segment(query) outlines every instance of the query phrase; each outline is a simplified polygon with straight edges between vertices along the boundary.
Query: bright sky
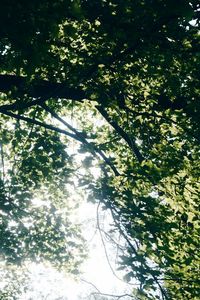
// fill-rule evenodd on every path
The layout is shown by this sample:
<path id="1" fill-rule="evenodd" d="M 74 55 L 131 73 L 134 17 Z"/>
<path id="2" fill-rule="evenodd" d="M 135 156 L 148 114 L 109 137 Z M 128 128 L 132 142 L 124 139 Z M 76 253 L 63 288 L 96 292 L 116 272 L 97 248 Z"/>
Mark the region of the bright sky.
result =
<path id="1" fill-rule="evenodd" d="M 102 293 L 120 295 L 125 293 L 132 288 L 114 276 L 108 264 L 99 232 L 96 228 L 96 219 L 97 205 L 86 203 L 81 206 L 79 211 L 80 215 L 76 217 L 81 217 L 85 224 L 85 227 L 83 232 L 88 242 L 90 251 L 89 258 L 84 264 L 82 268 L 83 273 L 80 281 L 76 283 L 71 277 L 71 279 L 67 276 L 57 272 L 54 269 L 45 267 L 41 265 L 34 265 L 29 266 L 29 271 L 31 271 L 32 277 L 32 281 L 30 285 L 30 290 L 19 299 L 24 300 L 29 300 L 33 299 L 42 300 L 42 299 L 51 300 L 63 299 L 67 300 L 90 299 L 92 300 L 96 298 L 89 295 L 93 292 L 97 292 L 96 288 Z M 115 269 L 115 260 L 117 249 L 116 249 L 107 243 L 107 249 L 111 264 Z M 107 227 L 112 218 L 107 215 L 105 223 L 106 222 Z M 118 270 L 117 274 L 119 278 L 124 276 Z"/>

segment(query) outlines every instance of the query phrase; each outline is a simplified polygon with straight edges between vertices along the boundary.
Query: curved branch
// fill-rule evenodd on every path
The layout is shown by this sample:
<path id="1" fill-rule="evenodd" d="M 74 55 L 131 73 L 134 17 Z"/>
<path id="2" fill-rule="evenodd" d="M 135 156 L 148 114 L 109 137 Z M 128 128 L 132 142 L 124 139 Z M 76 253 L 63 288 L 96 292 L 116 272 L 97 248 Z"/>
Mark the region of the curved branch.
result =
<path id="1" fill-rule="evenodd" d="M 117 295 L 105 293 L 93 292 L 94 293 L 89 294 L 93 296 L 98 295 L 109 297 L 111 297 L 117 299 L 121 299 L 125 297 L 130 297 L 128 298 L 134 299 L 136 300 L 135 296 L 133 296 L 129 294 L 125 293 L 127 294 Z M 138 298 L 137 298 L 137 300 L 142 300 Z"/>
<path id="2" fill-rule="evenodd" d="M 104 108 L 101 106 L 96 106 L 97 109 L 106 120 L 116 131 L 126 142 L 128 145 L 132 150 L 134 154 L 139 162 L 140 163 L 142 163 L 144 159 L 144 158 L 140 152 L 134 140 L 130 138 L 128 134 L 114 121 L 111 118 Z"/>
<path id="3" fill-rule="evenodd" d="M 80 280 L 85 283 L 90 285 L 100 294 L 101 294 L 100 290 L 96 287 L 97 286 L 93 284 L 93 283 L 82 278 Z"/>
<path id="4" fill-rule="evenodd" d="M 9 116 L 18 120 L 21 120 L 31 124 L 37 125 L 44 128 L 60 133 L 61 133 L 74 139 L 78 140 L 80 143 L 80 141 L 76 135 L 56 127 L 52 125 L 41 122 L 34 119 L 28 118 L 30 117 L 25 117 L 18 114 L 15 114 L 11 112 L 4 109 L 0 108 L 0 113 L 4 114 L 5 115 Z"/>
<path id="5" fill-rule="evenodd" d="M 39 101 L 43 101 L 50 98 L 60 98 L 71 99 L 75 101 L 81 101 L 86 99 L 86 95 L 84 91 L 79 87 L 73 88 L 74 87 L 69 87 L 69 83 L 65 82 L 60 83 L 58 82 L 51 82 L 47 80 L 34 80 L 30 83 L 27 78 L 28 77 L 21 76 L 2 74 L 0 74 L 0 92 L 7 93 L 14 90 L 18 94 L 22 96 L 26 95 L 29 97 L 40 99 Z M 13 106 L 19 106 L 21 105 L 24 107 L 25 104 L 20 103 Z M 28 103 L 31 104 L 32 102 Z"/>

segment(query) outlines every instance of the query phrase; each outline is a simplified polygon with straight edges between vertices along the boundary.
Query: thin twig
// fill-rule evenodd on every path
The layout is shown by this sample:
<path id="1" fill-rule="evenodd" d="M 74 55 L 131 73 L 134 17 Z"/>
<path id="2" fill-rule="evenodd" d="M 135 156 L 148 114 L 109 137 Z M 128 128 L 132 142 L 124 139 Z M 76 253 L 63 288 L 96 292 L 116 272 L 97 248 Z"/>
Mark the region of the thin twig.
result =
<path id="1" fill-rule="evenodd" d="M 2 180 L 4 183 L 5 177 L 5 170 L 4 157 L 3 144 L 3 140 L 0 145 L 1 151 L 1 156 L 2 170 Z"/>
<path id="2" fill-rule="evenodd" d="M 99 230 L 100 236 L 104 250 L 106 258 L 107 261 L 110 268 L 110 269 L 115 277 L 119 280 L 123 282 L 125 281 L 119 277 L 118 277 L 113 268 L 110 262 L 110 261 L 107 250 L 103 236 L 101 230 L 99 218 L 99 213 L 100 203 L 99 201 L 97 208 L 97 226 Z M 133 284 L 127 283 L 127 284 L 133 286 L 131 285 L 135 285 Z"/>
<path id="3" fill-rule="evenodd" d="M 101 294 L 100 290 L 95 286 L 97 285 L 95 285 L 91 282 L 82 278 L 80 279 L 83 283 L 84 282 L 90 285 L 96 290 L 97 290 L 97 292 Z"/>
<path id="4" fill-rule="evenodd" d="M 133 296 L 129 294 L 125 293 L 127 294 L 117 295 L 105 293 L 101 293 L 93 292 L 94 293 L 89 294 L 93 296 L 98 295 L 109 297 L 116 298 L 116 299 L 120 299 L 124 297 L 129 297 L 133 299 L 136 299 L 135 296 Z"/>

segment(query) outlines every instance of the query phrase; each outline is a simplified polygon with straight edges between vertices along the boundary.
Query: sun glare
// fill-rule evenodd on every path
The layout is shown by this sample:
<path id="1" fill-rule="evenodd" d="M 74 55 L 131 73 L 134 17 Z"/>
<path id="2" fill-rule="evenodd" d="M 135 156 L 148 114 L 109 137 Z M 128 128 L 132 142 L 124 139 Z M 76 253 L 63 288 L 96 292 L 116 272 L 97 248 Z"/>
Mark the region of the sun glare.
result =
<path id="1" fill-rule="evenodd" d="M 76 216 L 83 225 L 83 234 L 88 243 L 88 258 L 84 263 L 81 269 L 81 274 L 73 277 L 69 275 L 57 271 L 53 268 L 47 265 L 30 263 L 25 267 L 29 270 L 30 278 L 29 285 L 27 291 L 21 296 L 21 300 L 41 299 L 54 300 L 60 299 L 64 300 L 95 299 L 92 295 L 92 293 L 97 293 L 119 295 L 130 289 L 122 279 L 123 275 L 121 272 L 114 274 L 117 267 L 116 265 L 117 249 L 112 245 L 106 242 L 106 253 L 102 243 L 101 236 L 97 227 L 97 205 L 95 204 L 84 202 L 80 207 Z M 103 226 L 109 227 L 111 222 L 111 218 L 108 213 L 100 212 L 100 222 L 104 222 Z M 113 269 L 109 266 L 109 262 Z"/>

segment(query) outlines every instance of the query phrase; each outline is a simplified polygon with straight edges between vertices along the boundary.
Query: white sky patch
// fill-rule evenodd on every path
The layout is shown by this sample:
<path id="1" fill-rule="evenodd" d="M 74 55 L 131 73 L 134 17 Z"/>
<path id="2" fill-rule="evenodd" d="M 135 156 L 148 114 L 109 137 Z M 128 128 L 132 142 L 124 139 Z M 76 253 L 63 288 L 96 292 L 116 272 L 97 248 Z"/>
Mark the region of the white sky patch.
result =
<path id="1" fill-rule="evenodd" d="M 188 23 L 191 25 L 195 27 L 197 27 L 198 26 L 197 21 L 198 23 L 198 19 L 193 19 L 195 20 L 192 20 Z"/>
<path id="2" fill-rule="evenodd" d="M 34 263 L 27 265 L 29 271 L 31 276 L 31 280 L 27 292 L 20 297 L 20 300 L 30 300 L 35 299 L 40 300 L 44 299 L 49 300 L 55 300 L 59 299 L 66 300 L 94 299 L 91 295 L 91 293 L 97 292 L 97 288 L 101 293 L 118 295 L 123 294 L 129 290 L 130 294 L 131 287 L 122 281 L 123 273 L 116 270 L 115 260 L 117 255 L 117 248 L 106 242 L 105 243 L 110 262 L 117 277 L 113 273 L 109 266 L 99 232 L 97 228 L 97 221 L 96 217 L 97 211 L 97 205 L 95 204 L 85 202 L 81 205 L 76 217 L 83 225 L 83 236 L 88 240 L 89 257 L 83 264 L 81 269 L 82 273 L 76 280 L 69 275 L 61 273 L 50 267 L 45 266 L 41 264 L 34 264 Z M 107 212 L 104 217 L 105 227 L 109 227 L 109 223 L 111 222 L 111 218 Z M 100 222 L 102 221 L 102 216 Z"/>

